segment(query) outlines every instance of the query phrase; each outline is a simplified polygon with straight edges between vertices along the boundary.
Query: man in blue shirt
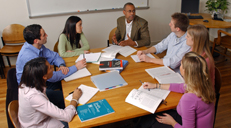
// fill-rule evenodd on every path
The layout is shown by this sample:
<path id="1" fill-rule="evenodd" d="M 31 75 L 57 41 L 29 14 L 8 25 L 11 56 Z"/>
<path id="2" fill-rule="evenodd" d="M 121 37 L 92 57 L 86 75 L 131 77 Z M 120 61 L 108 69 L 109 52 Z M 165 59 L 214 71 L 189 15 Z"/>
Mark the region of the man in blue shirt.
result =
<path id="1" fill-rule="evenodd" d="M 60 108 L 65 108 L 62 89 L 61 84 L 61 80 L 70 75 L 74 73 L 78 70 L 83 68 L 86 67 L 86 60 L 84 59 L 80 61 L 79 61 L 74 65 L 70 67 L 69 68 L 65 66 L 65 62 L 64 61 L 58 54 L 58 53 L 52 51 L 46 48 L 44 45 L 47 41 L 47 35 L 44 30 L 40 25 L 34 24 L 26 27 L 23 32 L 24 38 L 26 41 L 22 47 L 18 55 L 16 65 L 16 72 L 17 80 L 18 84 L 20 84 L 22 72 L 23 72 L 24 65 L 29 61 L 35 58 L 40 57 L 45 57 L 50 64 L 53 65 L 59 66 L 59 67 L 58 71 L 54 71 L 53 74 L 52 78 L 48 79 L 46 84 L 47 86 L 46 93 L 50 101 Z"/>
<path id="2" fill-rule="evenodd" d="M 179 13 L 175 13 L 170 17 L 172 17 L 171 21 L 169 24 L 170 28 L 172 32 L 164 39 L 159 43 L 158 44 L 153 46 L 146 50 L 140 51 L 137 52 L 137 55 L 141 61 L 158 64 L 166 66 L 168 66 L 178 73 L 179 70 L 180 63 L 182 59 L 182 58 L 185 54 L 186 53 L 190 51 L 190 47 L 186 44 L 186 38 L 185 38 L 187 34 L 186 32 L 189 24 L 189 20 L 187 16 L 183 14 Z M 151 53 L 156 53 L 154 54 L 162 53 L 162 52 L 167 49 L 167 52 L 163 59 L 151 58 L 146 55 L 146 54 Z"/>

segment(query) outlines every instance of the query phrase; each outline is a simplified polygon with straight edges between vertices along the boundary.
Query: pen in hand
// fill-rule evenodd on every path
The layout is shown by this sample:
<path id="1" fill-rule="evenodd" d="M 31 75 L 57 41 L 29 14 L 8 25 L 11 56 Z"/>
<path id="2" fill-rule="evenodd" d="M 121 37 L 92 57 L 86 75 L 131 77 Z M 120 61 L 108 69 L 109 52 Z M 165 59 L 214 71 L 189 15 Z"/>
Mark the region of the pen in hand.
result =
<path id="1" fill-rule="evenodd" d="M 69 93 L 69 95 L 73 93 L 75 91 L 73 91 Z"/>
<path id="2" fill-rule="evenodd" d="M 139 81 L 143 84 L 143 83 L 140 79 Z M 150 91 L 150 88 L 148 88 L 148 91 Z"/>
<path id="3" fill-rule="evenodd" d="M 85 60 L 85 54 L 83 52 L 83 57 Z"/>

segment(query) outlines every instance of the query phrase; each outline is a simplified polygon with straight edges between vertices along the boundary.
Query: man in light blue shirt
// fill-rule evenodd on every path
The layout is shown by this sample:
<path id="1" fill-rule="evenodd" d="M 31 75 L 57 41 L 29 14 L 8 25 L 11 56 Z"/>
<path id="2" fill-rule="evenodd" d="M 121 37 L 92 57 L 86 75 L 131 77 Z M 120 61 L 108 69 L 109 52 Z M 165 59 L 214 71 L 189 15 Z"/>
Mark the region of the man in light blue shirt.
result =
<path id="1" fill-rule="evenodd" d="M 185 54 L 186 53 L 190 51 L 190 47 L 186 44 L 186 38 L 185 38 L 187 34 L 186 32 L 189 24 L 189 20 L 187 16 L 183 14 L 179 13 L 174 13 L 172 16 L 171 22 L 169 24 L 170 28 L 172 32 L 166 37 L 168 38 L 163 39 L 161 42 L 146 50 L 140 51 L 137 52 L 137 55 L 141 61 L 153 63 L 163 65 L 168 66 L 174 70 L 174 71 L 178 72 L 181 60 L 182 60 L 182 58 Z M 163 59 L 151 58 L 146 55 L 146 54 L 150 53 L 154 53 L 157 54 L 162 52 L 167 49 L 167 52 Z"/>
<path id="2" fill-rule="evenodd" d="M 46 84 L 47 86 L 46 93 L 50 101 L 60 108 L 65 108 L 62 90 L 61 84 L 61 80 L 70 75 L 74 73 L 78 70 L 83 68 L 86 67 L 86 60 L 84 59 L 80 61 L 79 61 L 74 65 L 70 67 L 69 68 L 65 66 L 65 62 L 64 61 L 58 54 L 58 53 L 52 51 L 46 48 L 44 45 L 47 41 L 47 35 L 44 30 L 40 25 L 33 24 L 26 27 L 23 32 L 24 38 L 27 42 L 25 42 L 21 49 L 17 58 L 16 67 L 16 72 L 17 80 L 18 84 L 20 84 L 22 72 L 23 72 L 24 65 L 29 61 L 35 58 L 40 57 L 45 57 L 50 64 L 53 65 L 59 66 L 59 67 L 58 71 L 54 71 L 53 74 L 52 78 L 48 79 Z"/>

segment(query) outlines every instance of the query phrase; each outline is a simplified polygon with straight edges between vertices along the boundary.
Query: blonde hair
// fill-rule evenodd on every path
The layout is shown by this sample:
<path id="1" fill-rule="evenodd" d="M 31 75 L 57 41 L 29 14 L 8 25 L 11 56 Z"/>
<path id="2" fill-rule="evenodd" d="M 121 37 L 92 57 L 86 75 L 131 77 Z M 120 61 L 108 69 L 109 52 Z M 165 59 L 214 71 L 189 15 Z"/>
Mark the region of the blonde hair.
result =
<path id="1" fill-rule="evenodd" d="M 193 44 L 192 51 L 198 53 L 198 54 L 203 56 L 206 59 L 208 56 L 209 60 L 211 66 L 209 67 L 212 68 L 214 67 L 214 61 L 210 51 L 209 44 L 210 40 L 209 42 L 209 34 L 207 28 L 203 25 L 199 25 L 199 24 L 197 25 L 189 26 L 187 32 L 192 38 L 193 40 Z"/>
<path id="2" fill-rule="evenodd" d="M 204 58 L 194 52 L 188 52 L 190 53 L 186 53 L 182 60 L 182 64 L 184 71 L 184 78 L 186 86 L 186 92 L 192 92 L 196 94 L 197 96 L 202 98 L 202 101 L 206 102 L 204 103 L 209 103 L 214 102 L 215 98 L 215 93 L 213 87 L 211 86 L 212 84 L 211 79 L 208 72 L 207 64 Z"/>

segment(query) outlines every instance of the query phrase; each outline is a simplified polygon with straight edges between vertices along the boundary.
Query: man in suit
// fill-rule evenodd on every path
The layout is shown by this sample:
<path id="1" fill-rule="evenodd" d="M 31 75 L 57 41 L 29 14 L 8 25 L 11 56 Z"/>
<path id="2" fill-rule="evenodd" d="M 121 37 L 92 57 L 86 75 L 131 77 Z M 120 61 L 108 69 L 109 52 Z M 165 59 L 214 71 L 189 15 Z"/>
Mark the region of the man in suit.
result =
<path id="1" fill-rule="evenodd" d="M 124 5 L 123 12 L 125 16 L 119 17 L 117 20 L 117 29 L 112 39 L 114 43 L 119 45 L 122 46 L 136 46 L 134 47 L 149 46 L 150 44 L 150 37 L 148 27 L 148 22 L 142 18 L 138 17 L 140 16 L 135 15 L 135 6 L 131 3 L 129 2 Z"/>

